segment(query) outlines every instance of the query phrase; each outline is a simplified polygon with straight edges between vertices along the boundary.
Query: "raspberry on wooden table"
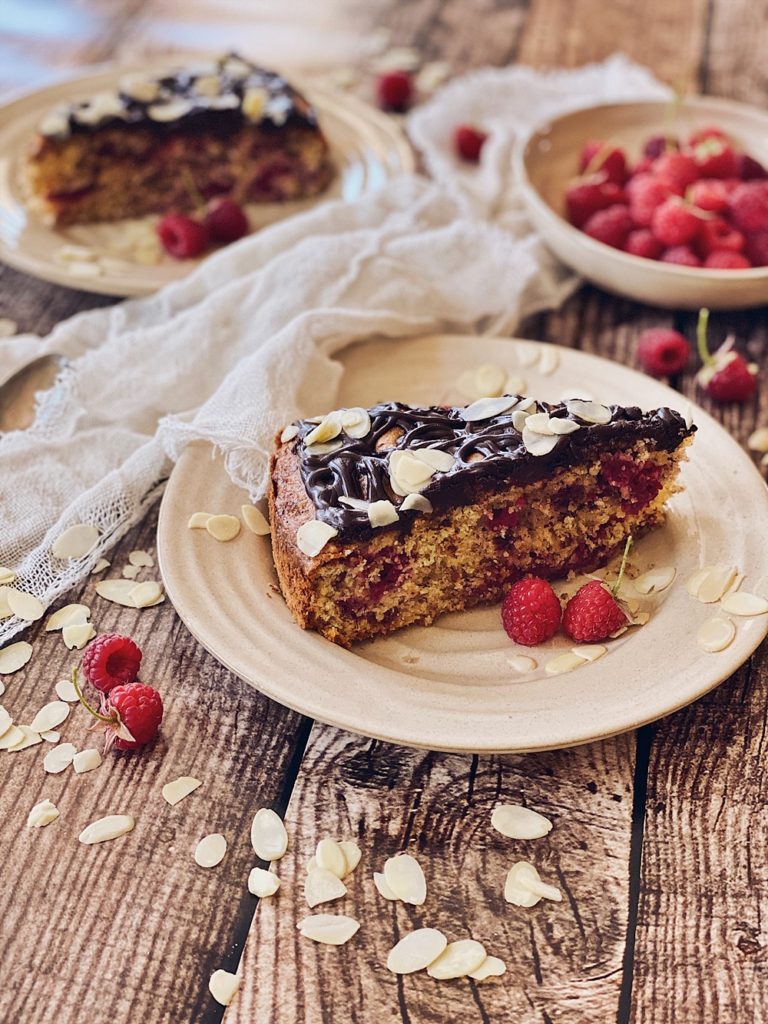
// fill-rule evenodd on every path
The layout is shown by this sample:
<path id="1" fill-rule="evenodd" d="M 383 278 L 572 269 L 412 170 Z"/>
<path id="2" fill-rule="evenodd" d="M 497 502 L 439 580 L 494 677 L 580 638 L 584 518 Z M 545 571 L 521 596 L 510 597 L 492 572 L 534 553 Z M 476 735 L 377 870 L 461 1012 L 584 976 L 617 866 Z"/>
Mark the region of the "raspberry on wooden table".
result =
<path id="1" fill-rule="evenodd" d="M 561 618 L 561 604 L 548 581 L 531 575 L 514 584 L 508 593 L 503 603 L 501 612 L 504 629 L 514 642 L 527 646 L 534 646 L 551 638 L 557 631 Z"/>
<path id="2" fill-rule="evenodd" d="M 636 350 L 639 361 L 646 372 L 658 377 L 662 377 L 681 372 L 688 364 L 690 353 L 688 342 L 684 336 L 671 328 L 656 327 L 644 330 L 639 336 Z"/>
<path id="3" fill-rule="evenodd" d="M 620 203 L 594 213 L 585 224 L 583 229 L 586 234 L 599 241 L 617 248 L 622 249 L 633 226 L 628 207 Z"/>
<path id="4" fill-rule="evenodd" d="M 600 580 L 593 580 L 581 587 L 567 603 L 563 616 L 563 628 L 568 636 L 580 643 L 589 643 L 598 642 L 608 638 L 621 627 L 627 625 L 627 618 L 610 590 Z"/>
<path id="5" fill-rule="evenodd" d="M 208 244 L 208 234 L 204 225 L 183 214 L 172 213 L 164 216 L 157 225 L 156 230 L 161 243 L 167 252 L 175 258 L 180 259 L 188 259 L 196 257 L 202 254 Z"/>
<path id="6" fill-rule="evenodd" d="M 376 86 L 379 103 L 382 108 L 393 112 L 402 113 L 406 111 L 412 102 L 414 90 L 412 77 L 407 71 L 399 70 L 393 70 L 380 74 Z"/>
<path id="7" fill-rule="evenodd" d="M 466 124 L 459 124 L 454 131 L 454 147 L 457 154 L 462 160 L 471 163 L 479 162 L 481 152 L 487 138 L 487 133 L 483 132 L 475 126 Z"/>
<path id="8" fill-rule="evenodd" d="M 137 678 L 142 660 L 142 651 L 131 638 L 117 634 L 103 634 L 90 642 L 84 652 L 81 665 L 83 674 L 90 684 L 102 692 L 107 693 L 116 686 L 131 683 Z"/>
<path id="9" fill-rule="evenodd" d="M 111 691 L 105 711 L 107 715 L 116 712 L 121 722 L 135 739 L 131 742 L 118 736 L 114 742 L 115 748 L 123 750 L 131 750 L 147 744 L 157 735 L 163 716 L 163 704 L 159 693 L 151 686 L 139 682 L 135 682 L 124 686 L 120 686 Z"/>

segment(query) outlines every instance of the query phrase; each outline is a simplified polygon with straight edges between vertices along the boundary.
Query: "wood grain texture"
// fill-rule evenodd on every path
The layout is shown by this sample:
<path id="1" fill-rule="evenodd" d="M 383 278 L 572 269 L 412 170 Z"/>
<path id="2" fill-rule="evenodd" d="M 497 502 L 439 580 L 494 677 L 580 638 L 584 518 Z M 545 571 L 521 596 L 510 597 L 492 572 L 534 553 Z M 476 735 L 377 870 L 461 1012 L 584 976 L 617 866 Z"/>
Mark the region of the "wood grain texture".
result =
<path id="1" fill-rule="evenodd" d="M 225 1016 L 226 1024 L 344 1024 L 348 1022 L 513 1021 L 523 1024 L 576 1019 L 586 1024 L 616 1019 L 626 924 L 628 851 L 632 798 L 633 736 L 627 735 L 587 747 L 536 755 L 473 758 L 415 751 L 365 740 L 315 724 L 286 816 L 292 849 L 278 867 L 283 884 L 275 899 L 261 900 L 244 953 L 242 990 Z M 305 866 L 320 838 L 356 838 L 364 857 L 349 884 L 349 896 L 312 912 L 346 913 L 361 921 L 360 933 L 341 949 L 320 946 L 298 936 L 295 924 L 309 912 L 302 896 Z M 471 936 L 508 963 L 504 978 L 480 984 L 464 980 L 439 984 L 423 974 L 398 979 L 385 969 L 387 952 L 408 930 L 424 926 L 440 927 L 451 940 Z M 428 880 L 427 903 L 418 908 L 384 902 L 372 884 L 372 872 L 398 851 L 408 851 L 420 860 Z M 563 903 L 542 903 L 530 911 L 512 907 L 502 900 L 507 869 L 519 858 L 534 861 L 543 877 L 563 889 Z M 492 807 L 502 802 L 522 802 L 551 817 L 556 824 L 550 836 L 532 843 L 514 842 L 499 835 L 489 826 Z"/>

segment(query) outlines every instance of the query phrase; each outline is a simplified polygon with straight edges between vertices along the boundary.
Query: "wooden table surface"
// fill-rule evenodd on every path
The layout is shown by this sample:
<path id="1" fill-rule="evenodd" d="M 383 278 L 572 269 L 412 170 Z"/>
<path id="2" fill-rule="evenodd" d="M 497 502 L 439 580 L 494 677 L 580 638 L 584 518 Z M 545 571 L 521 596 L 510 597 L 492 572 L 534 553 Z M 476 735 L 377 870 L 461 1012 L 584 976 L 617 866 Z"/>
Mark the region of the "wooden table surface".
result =
<path id="1" fill-rule="evenodd" d="M 137 613 L 96 598 L 93 577 L 68 597 L 91 604 L 99 630 L 129 633 L 144 647 L 147 678 L 162 690 L 167 710 L 161 738 L 145 755 L 116 757 L 89 775 L 43 775 L 40 746 L 4 759 L 1 779 L 0 1020 L 32 1024 L 104 1024 L 220 1021 L 223 1012 L 206 991 L 213 968 L 242 969 L 242 990 L 226 1014 L 226 1024 L 426 1024 L 430 1022 L 741 1024 L 768 1020 L 767 750 L 768 660 L 765 644 L 733 678 L 696 704 L 640 731 L 581 748 L 526 756 L 467 757 L 420 752 L 371 741 L 312 722 L 267 700 L 216 663 L 190 636 L 168 603 Z M 182 11 L 168 0 L 67 1 L 34 16 L 35 5 L 11 4 L 0 15 L 0 85 L 32 84 L 52 69 L 172 47 L 237 44 L 265 60 L 264 44 L 320 66 L 360 60 L 386 27 L 393 45 L 416 46 L 426 59 L 445 59 L 454 73 L 485 64 L 577 65 L 621 49 L 674 85 L 762 104 L 768 97 L 765 63 L 767 0 L 651 0 L 609 4 L 594 0 L 386 0 L 311 5 L 299 21 L 299 0 L 259 4 L 191 2 Z M 633 364 L 635 336 L 647 324 L 672 324 L 693 336 L 694 317 L 641 306 L 584 286 L 562 309 L 524 323 L 522 333 Z M 340 950 L 300 940 L 295 929 L 304 865 L 322 836 L 357 839 L 364 855 L 342 909 L 363 922 L 358 937 Z M 423 923 L 480 938 L 509 965 L 504 978 L 482 984 L 394 977 L 383 967 L 387 950 L 405 930 Z M 564 893 L 564 901 L 518 912 L 499 899 L 509 847 L 489 829 L 490 810 L 500 800 L 525 802 L 554 818 L 555 828 L 545 840 L 519 846 Z M 0 314 L 17 320 L 21 329 L 45 332 L 66 316 L 111 300 L 48 285 L 0 267 Z M 283 888 L 277 898 L 258 903 L 245 886 L 254 859 L 248 838 L 250 819 L 260 805 L 285 813 L 293 846 L 280 866 Z M 4 702 L 22 722 L 46 702 L 75 659 L 40 627 L 28 631 L 37 651 L 26 671 L 8 679 Z M 427 908 L 382 903 L 370 880 L 387 856 L 407 848 L 424 863 L 431 887 Z M 733 329 L 742 348 L 767 370 L 768 318 L 764 310 L 713 317 L 715 337 Z M 741 441 L 768 419 L 766 386 L 745 407 L 704 405 Z M 82 826 L 100 815 L 132 812 L 136 831 L 114 843 L 85 848 L 76 841 Z M 230 848 L 220 868 L 205 872 L 191 858 L 196 840 L 215 830 L 225 833 Z M 173 809 L 160 798 L 161 785 L 183 773 L 203 779 L 203 788 Z M 154 548 L 156 509 L 111 555 L 117 567 L 134 547 Z M 25 828 L 27 811 L 44 796 L 58 804 L 62 818 L 44 830 Z M 66 740 L 86 744 L 84 715 L 63 726 Z M 700 399 L 690 373 L 672 383 Z M 371 81 L 363 75 L 358 91 L 368 95 Z"/>

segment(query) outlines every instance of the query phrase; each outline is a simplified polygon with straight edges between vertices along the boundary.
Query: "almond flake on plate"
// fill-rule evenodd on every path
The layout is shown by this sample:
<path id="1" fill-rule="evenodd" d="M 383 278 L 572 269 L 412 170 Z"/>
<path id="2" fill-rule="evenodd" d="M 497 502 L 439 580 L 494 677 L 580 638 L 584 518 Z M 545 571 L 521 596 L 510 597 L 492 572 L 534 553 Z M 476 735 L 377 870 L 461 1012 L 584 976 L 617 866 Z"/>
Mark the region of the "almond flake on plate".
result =
<path id="1" fill-rule="evenodd" d="M 255 814 L 251 828 L 251 842 L 254 850 L 258 857 L 269 862 L 276 861 L 282 858 L 287 850 L 288 842 L 288 837 L 283 821 L 272 809 L 262 808 Z"/>
<path id="2" fill-rule="evenodd" d="M 423 905 L 426 899 L 427 888 L 425 878 L 421 867 L 416 859 L 408 854 L 401 854 L 386 860 L 384 867 L 384 876 L 388 887 L 401 901 L 417 906 Z"/>
<path id="3" fill-rule="evenodd" d="M 71 765 L 77 752 L 76 747 L 70 743 L 62 743 L 52 748 L 45 756 L 43 760 L 43 766 L 45 771 L 52 774 L 56 774 L 61 772 Z"/>
<path id="4" fill-rule="evenodd" d="M 89 824 L 80 834 L 79 841 L 87 846 L 113 840 L 132 831 L 135 823 L 133 817 L 129 815 L 108 815 Z"/>
<path id="5" fill-rule="evenodd" d="M 34 806 L 31 810 L 28 816 L 27 823 L 28 827 L 40 828 L 46 826 L 58 818 L 60 813 L 56 807 L 49 799 L 45 799 Z"/>
<path id="6" fill-rule="evenodd" d="M 723 610 L 731 614 L 745 617 L 758 616 L 768 613 L 768 601 L 763 597 L 744 592 L 726 593 L 720 603 Z"/>
<path id="7" fill-rule="evenodd" d="M 506 902 L 523 907 L 530 907 L 536 905 L 542 897 L 559 903 L 563 899 L 560 890 L 555 887 L 542 882 L 536 868 L 528 862 L 520 861 L 512 866 L 507 876 L 504 893 Z"/>
<path id="8" fill-rule="evenodd" d="M 241 507 L 241 514 L 246 527 L 253 533 L 259 536 L 266 536 L 272 531 L 266 518 L 258 507 L 248 504 L 243 504 Z"/>
<path id="9" fill-rule="evenodd" d="M 22 620 L 31 622 L 39 620 L 43 615 L 45 610 L 41 601 L 33 595 L 10 586 L 6 588 L 5 598 L 13 614 Z"/>
<path id="10" fill-rule="evenodd" d="M 387 958 L 387 969 L 394 974 L 409 974 L 426 969 L 443 953 L 447 946 L 447 940 L 444 934 L 437 929 L 431 928 L 419 928 L 405 935 L 390 951 Z"/>
<path id="11" fill-rule="evenodd" d="M 708 653 L 716 653 L 728 647 L 735 637 L 736 633 L 735 625 L 731 620 L 720 617 L 715 617 L 707 620 L 699 626 L 696 635 L 699 646 Z"/>
<path id="12" fill-rule="evenodd" d="M 593 662 L 604 656 L 607 652 L 607 647 L 599 644 L 589 644 L 572 647 L 570 652 L 587 662 Z"/>
<path id="13" fill-rule="evenodd" d="M 473 382 L 478 396 L 491 398 L 501 396 L 504 391 L 508 372 L 501 367 L 494 364 L 487 363 L 479 366 L 475 372 Z"/>
<path id="14" fill-rule="evenodd" d="M 52 614 L 46 622 L 45 631 L 50 632 L 59 630 L 68 625 L 80 625 L 86 623 L 90 616 L 90 608 L 83 604 L 73 603 L 64 606 Z"/>
<path id="15" fill-rule="evenodd" d="M 187 524 L 189 529 L 205 529 L 209 520 L 213 518 L 213 514 L 204 512 L 195 512 L 190 517 Z"/>
<path id="16" fill-rule="evenodd" d="M 102 757 L 99 751 L 94 748 L 88 748 L 75 754 L 72 764 L 75 773 L 82 774 L 98 768 L 102 762 Z"/>
<path id="17" fill-rule="evenodd" d="M 326 838 L 319 841 L 316 848 L 315 857 L 318 868 L 323 869 L 330 872 L 340 879 L 346 874 L 347 869 L 346 860 L 343 851 L 337 842 L 331 839 Z"/>
<path id="18" fill-rule="evenodd" d="M 71 650 L 75 649 L 80 650 L 92 639 L 97 635 L 94 626 L 90 623 L 82 624 L 70 624 L 63 627 L 62 633 L 62 637 L 66 647 Z"/>
<path id="19" fill-rule="evenodd" d="M 226 854 L 227 846 L 227 842 L 224 836 L 218 833 L 214 833 L 203 837 L 197 844 L 195 848 L 194 855 L 195 862 L 202 868 L 212 868 L 220 864 Z"/>
<path id="20" fill-rule="evenodd" d="M 530 840 L 540 838 L 548 834 L 553 827 L 552 822 L 539 813 L 520 805 L 511 805 L 507 804 L 496 807 L 493 811 L 491 817 L 492 827 L 506 837 L 519 840 Z"/>
<path id="21" fill-rule="evenodd" d="M 69 704 L 63 701 L 54 701 L 45 705 L 35 716 L 30 726 L 33 731 L 38 733 L 54 729 L 65 721 L 70 712 L 70 708 Z"/>
<path id="22" fill-rule="evenodd" d="M 338 946 L 347 942 L 359 929 L 360 925 L 355 919 L 342 915 L 317 914 L 306 917 L 299 922 L 297 926 L 302 936 L 318 943 Z"/>
<path id="23" fill-rule="evenodd" d="M 32 645 L 25 641 L 18 641 L 0 650 L 0 675 L 13 674 L 28 663 L 32 655 Z"/>
<path id="24" fill-rule="evenodd" d="M 69 703 L 76 703 L 79 699 L 76 691 L 74 685 L 71 680 L 59 680 L 55 686 L 55 691 L 60 701 L 65 701 Z"/>
<path id="25" fill-rule="evenodd" d="M 486 950 L 481 943 L 471 939 L 463 939 L 448 944 L 440 955 L 427 967 L 427 973 L 430 977 L 440 980 L 448 980 L 467 976 L 473 971 L 477 970 L 487 957 Z"/>
<path id="26" fill-rule="evenodd" d="M 507 656 L 507 662 L 513 670 L 519 673 L 526 673 L 534 670 L 537 666 L 537 662 L 532 658 L 523 655 Z"/>
<path id="27" fill-rule="evenodd" d="M 100 534 L 95 526 L 80 523 L 70 527 L 57 537 L 52 546 L 51 550 L 53 557 L 61 560 L 68 559 L 79 559 L 89 554 L 97 544 Z"/>
<path id="28" fill-rule="evenodd" d="M 214 971 L 209 980 L 209 990 L 214 999 L 221 1005 L 227 1006 L 231 1003 L 239 988 L 240 984 L 240 978 L 236 975 L 221 969 Z"/>
<path id="29" fill-rule="evenodd" d="M 581 667 L 586 663 L 586 659 L 583 658 L 571 651 L 569 651 L 556 656 L 545 663 L 545 672 L 549 675 L 557 675 L 572 671 Z"/>
<path id="30" fill-rule="evenodd" d="M 0 750 L 6 750 L 10 751 L 25 739 L 25 734 L 21 727 L 12 724 L 10 727 L 6 728 L 2 735 L 0 735 Z"/>
<path id="31" fill-rule="evenodd" d="M 715 603 L 720 600 L 732 584 L 734 578 L 737 574 L 736 568 L 731 566 L 711 566 L 700 581 L 695 593 L 696 598 L 703 603 Z"/>
<path id="32" fill-rule="evenodd" d="M 265 898 L 273 895 L 280 887 L 280 880 L 274 872 L 259 867 L 255 867 L 249 872 L 248 885 L 248 889 L 251 894 L 261 898 Z"/>
<path id="33" fill-rule="evenodd" d="M 307 874 L 304 885 L 304 897 L 309 907 L 313 908 L 318 905 L 341 898 L 347 894 L 347 889 L 339 876 L 328 870 L 318 866 Z"/>
<path id="34" fill-rule="evenodd" d="M 362 853 L 358 844 L 352 841 L 343 841 L 338 844 L 343 852 L 346 864 L 346 869 L 343 877 L 350 875 L 357 867 L 361 859 Z"/>
<path id="35" fill-rule="evenodd" d="M 313 519 L 303 524 L 298 530 L 296 536 L 296 544 L 304 554 L 310 557 L 315 557 L 333 537 L 337 536 L 338 530 L 328 524 L 317 519 Z"/>
<path id="36" fill-rule="evenodd" d="M 661 566 L 648 571 L 632 581 L 634 587 L 637 592 L 644 595 L 662 591 L 668 588 L 674 580 L 676 573 L 676 569 L 671 566 Z"/>
<path id="37" fill-rule="evenodd" d="M 380 895 L 385 899 L 389 901 L 396 901 L 400 899 L 392 890 L 387 883 L 383 873 L 375 872 L 374 871 L 373 876 L 374 883 Z"/>
<path id="38" fill-rule="evenodd" d="M 235 516 L 224 514 L 218 514 L 210 517 L 205 524 L 205 528 L 210 535 L 220 542 L 227 542 L 232 540 L 238 536 L 240 532 L 241 526 L 240 520 Z"/>
<path id="39" fill-rule="evenodd" d="M 497 957 L 489 955 L 477 969 L 469 973 L 469 977 L 477 981 L 482 981 L 492 977 L 498 977 L 503 975 L 506 971 L 506 965 L 504 961 Z"/>
<path id="40" fill-rule="evenodd" d="M 162 787 L 162 796 L 169 805 L 174 806 L 202 785 L 201 781 L 193 777 L 182 776 L 166 784 Z"/>
<path id="41" fill-rule="evenodd" d="M 138 567 L 153 567 L 155 563 L 153 557 L 147 552 L 140 549 L 130 551 L 128 558 L 129 563 L 133 566 Z"/>
<path id="42" fill-rule="evenodd" d="M 551 375 L 558 368 L 560 360 L 559 353 L 554 345 L 548 344 L 541 349 L 538 367 L 540 373 L 546 376 Z"/>

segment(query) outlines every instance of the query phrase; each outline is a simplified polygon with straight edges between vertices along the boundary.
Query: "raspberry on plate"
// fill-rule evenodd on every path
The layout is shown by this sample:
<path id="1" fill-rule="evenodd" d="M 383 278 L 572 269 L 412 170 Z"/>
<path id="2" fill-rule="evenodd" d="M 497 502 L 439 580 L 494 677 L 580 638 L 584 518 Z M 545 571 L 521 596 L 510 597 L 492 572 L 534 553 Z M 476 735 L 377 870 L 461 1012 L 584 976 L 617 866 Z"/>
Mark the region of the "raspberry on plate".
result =
<path id="1" fill-rule="evenodd" d="M 103 693 L 107 693 L 116 686 L 131 683 L 137 678 L 142 658 L 142 652 L 131 638 L 118 634 L 103 634 L 89 643 L 84 652 L 81 665 L 82 671 L 89 683 Z"/>
<path id="2" fill-rule="evenodd" d="M 163 704 L 159 693 L 152 687 L 140 682 L 135 682 L 124 686 L 119 686 L 111 692 L 105 709 L 107 716 L 114 716 L 115 725 L 123 725 L 134 739 L 130 740 L 115 733 L 114 746 L 122 750 L 132 750 L 147 744 L 157 735 L 163 716 Z"/>
<path id="3" fill-rule="evenodd" d="M 743 250 L 745 242 L 744 234 L 734 228 L 723 218 L 717 217 L 708 220 L 702 220 L 698 236 L 698 246 L 705 257 L 717 250 L 729 250 L 733 252 L 739 252 Z"/>
<path id="4" fill-rule="evenodd" d="M 605 181 L 602 177 L 596 176 L 592 178 L 579 179 L 570 184 L 565 191 L 566 208 L 568 220 L 575 226 L 581 228 L 593 214 L 608 207 L 624 200 L 624 191 L 614 183 Z"/>
<path id="5" fill-rule="evenodd" d="M 738 185 L 733 191 L 730 197 L 730 211 L 731 217 L 736 227 L 745 232 L 754 232 L 768 229 L 768 185 L 761 181 L 750 181 Z"/>
<path id="6" fill-rule="evenodd" d="M 670 196 L 671 191 L 669 186 L 663 181 L 651 174 L 638 174 L 627 183 L 626 189 L 629 201 L 629 208 L 634 224 L 640 227 L 650 227 L 654 211 Z"/>
<path id="7" fill-rule="evenodd" d="M 636 350 L 639 361 L 646 372 L 658 377 L 663 377 L 683 371 L 688 364 L 690 353 L 688 342 L 682 334 L 670 328 L 657 327 L 644 330 L 639 336 Z"/>
<path id="8" fill-rule="evenodd" d="M 617 248 L 622 249 L 633 226 L 628 207 L 622 204 L 617 204 L 594 213 L 585 224 L 583 229 L 586 234 L 599 241 Z"/>
<path id="9" fill-rule="evenodd" d="M 701 218 L 696 215 L 693 210 L 677 197 L 671 197 L 656 208 L 652 216 L 651 229 L 654 235 L 666 246 L 680 246 L 692 240 L 698 233 L 701 223 Z"/>
<path id="10" fill-rule="evenodd" d="M 694 251 L 687 245 L 679 245 L 666 249 L 662 254 L 661 261 L 678 265 L 692 267 L 701 267 L 701 261 Z"/>
<path id="11" fill-rule="evenodd" d="M 376 89 L 380 106 L 386 110 L 399 113 L 405 112 L 409 107 L 412 101 L 414 92 L 413 79 L 409 72 L 402 70 L 392 70 L 381 74 L 377 80 Z"/>
<path id="12" fill-rule="evenodd" d="M 503 602 L 501 614 L 505 631 L 514 642 L 527 646 L 534 646 L 551 638 L 556 632 L 561 620 L 561 608 L 560 603 L 549 582 L 539 577 L 529 576 L 514 584 Z"/>
<path id="13" fill-rule="evenodd" d="M 703 365 L 697 376 L 697 381 L 707 394 L 716 401 L 728 401 L 743 402 L 748 400 L 755 391 L 757 382 L 757 368 L 749 365 L 743 357 L 733 349 L 733 336 L 729 337 L 715 353 L 710 353 L 707 340 L 709 309 L 700 309 L 697 327 L 697 346 Z"/>
<path id="14" fill-rule="evenodd" d="M 574 640 L 581 643 L 592 643 L 601 641 L 609 637 L 628 622 L 626 615 L 619 605 L 610 589 L 601 580 L 592 580 L 581 587 L 567 603 L 563 616 L 563 627 L 566 634 Z"/>
<path id="15" fill-rule="evenodd" d="M 648 228 L 642 228 L 629 233 L 625 245 L 625 251 L 633 255 L 655 260 L 659 259 L 663 250 L 663 245 L 653 234 Z"/>
<path id="16" fill-rule="evenodd" d="M 482 149 L 487 139 L 487 134 L 476 127 L 468 124 L 459 124 L 454 131 L 454 148 L 460 159 L 470 163 L 478 163 Z"/>
<path id="17" fill-rule="evenodd" d="M 719 250 L 715 249 L 708 254 L 703 264 L 705 268 L 716 269 L 746 269 L 752 266 L 749 260 L 743 253 L 725 249 Z"/>
<path id="18" fill-rule="evenodd" d="M 249 231 L 249 224 L 246 216 L 242 208 L 232 200 L 227 198 L 212 199 L 208 204 L 204 219 L 204 223 L 210 238 L 214 241 L 225 244 L 233 242 L 245 236 Z"/>
<path id="19" fill-rule="evenodd" d="M 205 226 L 185 214 L 172 213 L 166 215 L 158 222 L 156 230 L 161 243 L 167 252 L 176 259 L 188 259 L 197 257 L 204 251 L 208 244 L 208 236 Z"/>
<path id="20" fill-rule="evenodd" d="M 688 186 L 699 178 L 699 169 L 694 158 L 691 154 L 674 151 L 670 151 L 662 154 L 654 163 L 652 169 L 654 174 L 672 188 L 682 194 Z"/>

